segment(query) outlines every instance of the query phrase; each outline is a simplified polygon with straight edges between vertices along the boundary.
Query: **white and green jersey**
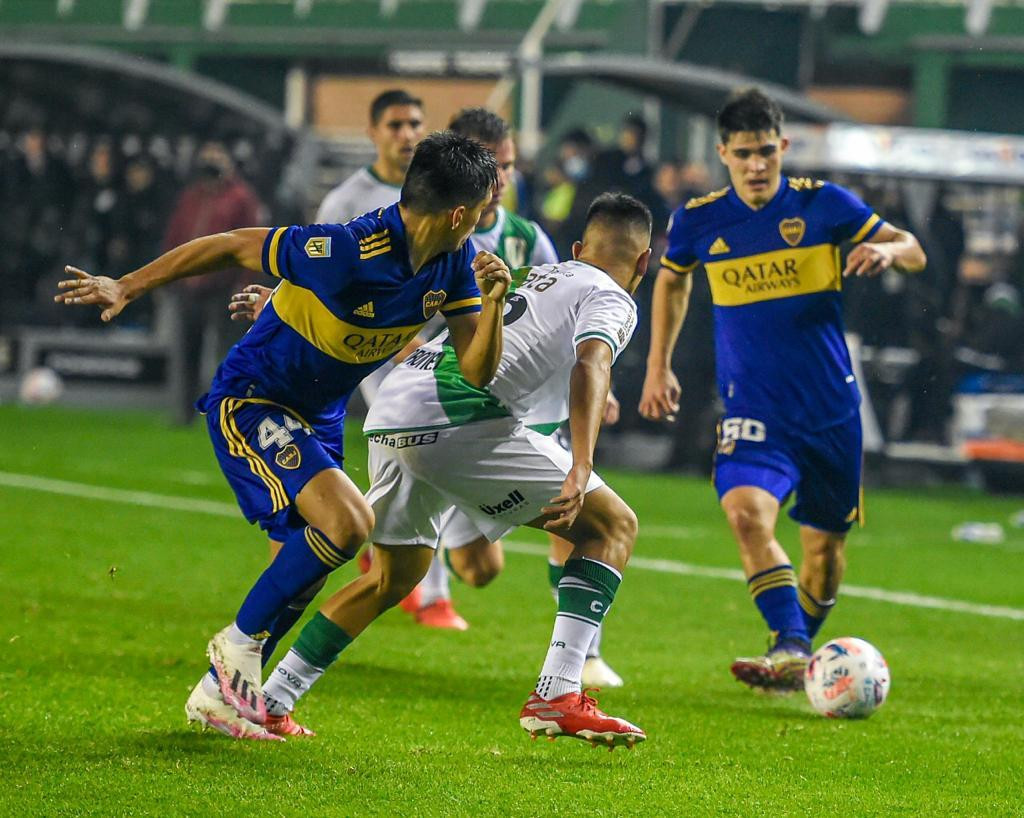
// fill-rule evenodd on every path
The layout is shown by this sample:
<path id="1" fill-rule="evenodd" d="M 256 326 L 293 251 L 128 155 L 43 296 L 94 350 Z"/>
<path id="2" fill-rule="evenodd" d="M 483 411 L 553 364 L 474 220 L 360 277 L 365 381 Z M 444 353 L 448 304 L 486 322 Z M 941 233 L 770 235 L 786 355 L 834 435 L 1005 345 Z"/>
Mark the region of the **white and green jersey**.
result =
<path id="1" fill-rule="evenodd" d="M 477 229 L 472 236 L 472 241 L 477 250 L 491 252 L 497 255 L 512 269 L 527 266 L 537 266 L 547 264 L 556 264 L 559 260 L 554 245 L 539 225 L 508 211 L 500 205 L 496 210 L 496 221 L 489 229 Z"/>
<path id="2" fill-rule="evenodd" d="M 631 297 L 602 270 L 580 261 L 572 261 L 516 270 L 505 307 L 503 353 L 494 379 L 485 389 L 474 387 L 462 377 L 456 356 L 445 333 L 417 350 L 386 377 L 364 423 L 365 434 L 445 428 L 509 415 L 541 431 L 551 431 L 568 417 L 569 380 L 579 342 L 596 337 L 609 345 L 615 360 L 631 338 L 636 324 L 636 307 Z"/>
<path id="3" fill-rule="evenodd" d="M 363 214 L 381 207 L 387 207 L 400 199 L 401 187 L 389 184 L 379 179 L 369 166 L 355 172 L 325 196 L 316 214 L 315 222 L 319 224 L 343 224 Z"/>

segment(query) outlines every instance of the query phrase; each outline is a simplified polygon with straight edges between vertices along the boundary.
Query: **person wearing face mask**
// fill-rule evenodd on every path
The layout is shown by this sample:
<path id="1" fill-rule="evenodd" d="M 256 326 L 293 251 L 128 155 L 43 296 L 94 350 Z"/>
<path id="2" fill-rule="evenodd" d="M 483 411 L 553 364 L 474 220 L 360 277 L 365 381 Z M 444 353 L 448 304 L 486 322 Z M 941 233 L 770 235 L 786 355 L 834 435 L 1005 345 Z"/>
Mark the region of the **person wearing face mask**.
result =
<path id="1" fill-rule="evenodd" d="M 212 275 L 186 279 L 177 283 L 161 298 L 162 308 L 171 318 L 173 326 L 175 396 L 172 410 L 175 423 L 190 424 L 195 416 L 194 404 L 201 391 L 204 344 L 211 343 L 215 352 L 214 359 L 219 360 L 242 334 L 224 314 L 222 305 L 231 293 L 253 281 L 252 273 L 234 267 Z M 267 209 L 253 189 L 238 175 L 230 154 L 222 143 L 211 141 L 203 145 L 197 154 L 194 180 L 178 197 L 163 240 L 165 251 L 199 237 L 267 223 Z"/>

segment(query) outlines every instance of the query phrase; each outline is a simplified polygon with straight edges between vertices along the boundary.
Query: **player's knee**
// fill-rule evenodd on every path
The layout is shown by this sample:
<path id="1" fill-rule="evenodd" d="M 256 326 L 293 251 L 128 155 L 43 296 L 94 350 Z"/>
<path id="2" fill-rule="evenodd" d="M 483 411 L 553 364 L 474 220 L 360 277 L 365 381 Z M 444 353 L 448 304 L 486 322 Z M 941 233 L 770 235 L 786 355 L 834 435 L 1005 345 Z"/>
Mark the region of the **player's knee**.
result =
<path id="1" fill-rule="evenodd" d="M 744 504 L 735 504 L 725 507 L 726 517 L 731 528 L 742 546 L 751 546 L 769 542 L 773 537 L 773 533 L 767 519 L 755 506 Z"/>
<path id="2" fill-rule="evenodd" d="M 448 561 L 451 568 L 461 581 L 475 588 L 484 587 L 494 580 L 504 569 L 504 555 L 500 542 L 492 543 L 482 536 L 481 538 L 464 546 L 447 552 Z"/>
<path id="3" fill-rule="evenodd" d="M 367 503 L 339 503 L 319 527 L 335 546 L 352 555 L 357 553 L 360 546 L 370 538 L 374 524 L 374 514 L 372 509 Z"/>

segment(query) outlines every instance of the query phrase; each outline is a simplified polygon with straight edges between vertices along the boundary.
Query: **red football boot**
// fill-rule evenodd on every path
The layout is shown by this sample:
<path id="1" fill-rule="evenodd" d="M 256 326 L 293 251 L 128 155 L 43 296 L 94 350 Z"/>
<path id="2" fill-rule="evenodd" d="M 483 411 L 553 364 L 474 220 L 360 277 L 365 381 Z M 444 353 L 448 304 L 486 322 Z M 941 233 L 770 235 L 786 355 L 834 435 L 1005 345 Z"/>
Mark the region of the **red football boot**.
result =
<path id="1" fill-rule="evenodd" d="M 312 737 L 317 734 L 310 729 L 296 722 L 290 713 L 280 716 L 273 715 L 268 712 L 266 721 L 264 725 L 266 731 L 276 736 L 301 737 Z"/>
<path id="2" fill-rule="evenodd" d="M 545 735 L 552 741 L 561 735 L 589 741 L 592 746 L 607 746 L 611 751 L 617 746 L 625 746 L 630 749 L 637 743 L 647 738 L 643 730 L 623 719 L 607 715 L 596 707 L 597 701 L 585 692 L 572 692 L 551 700 L 544 700 L 534 690 L 520 712 L 520 724 L 535 740 L 538 735 Z"/>
<path id="3" fill-rule="evenodd" d="M 455 611 L 450 599 L 439 599 L 428 605 L 423 607 L 416 611 L 415 616 L 417 623 L 427 627 L 464 631 L 469 628 L 468 622 Z"/>

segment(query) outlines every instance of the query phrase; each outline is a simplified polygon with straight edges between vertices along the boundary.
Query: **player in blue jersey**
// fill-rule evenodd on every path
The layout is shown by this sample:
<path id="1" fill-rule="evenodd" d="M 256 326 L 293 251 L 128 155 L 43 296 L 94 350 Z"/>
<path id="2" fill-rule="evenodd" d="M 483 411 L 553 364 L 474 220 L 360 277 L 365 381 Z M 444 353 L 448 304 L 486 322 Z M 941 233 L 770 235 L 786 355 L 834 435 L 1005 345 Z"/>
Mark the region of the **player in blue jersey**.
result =
<path id="1" fill-rule="evenodd" d="M 812 641 L 834 604 L 845 565 L 844 548 L 847 532 L 860 515 L 861 431 L 858 408 L 860 397 L 843 333 L 840 290 L 843 277 L 879 274 L 890 267 L 913 273 L 924 268 L 926 259 L 914 235 L 888 224 L 848 190 L 825 182 L 783 176 L 782 159 L 789 142 L 781 133 L 782 110 L 755 88 L 732 98 L 718 116 L 719 155 L 729 174 L 731 186 L 685 203 L 670 219 L 668 244 L 653 292 L 651 344 L 640 410 L 649 419 L 671 419 L 677 410 L 680 387 L 669 363 L 686 312 L 695 268 L 704 265 L 714 302 L 717 379 L 725 411 L 720 428 L 713 483 L 739 548 L 749 590 L 773 637 L 768 654 L 734 661 L 732 674 L 751 687 L 783 690 L 800 689 Z M 790 515 L 799 525 L 803 557 L 798 578 L 774 532 L 780 508 L 790 495 L 796 495 Z M 838 246 L 846 241 L 855 245 L 841 269 Z"/>
<path id="2" fill-rule="evenodd" d="M 261 685 L 261 659 L 292 624 L 330 572 L 352 558 L 373 529 L 373 513 L 358 489 L 342 470 L 342 429 L 347 399 L 361 379 L 403 348 L 437 311 L 445 316 L 462 374 L 480 388 L 492 379 L 500 357 L 503 297 L 511 277 L 505 264 L 491 253 L 474 254 L 469 238 L 490 198 L 498 171 L 493 153 L 474 141 L 447 131 L 426 137 L 416 150 L 397 204 L 371 212 L 344 225 L 246 229 L 195 239 L 116 281 L 68 267 L 73 278 L 60 282 L 57 302 L 97 305 L 108 322 L 143 293 L 171 281 L 231 266 L 267 272 L 281 281 L 259 319 L 220 365 L 209 391 L 196 404 L 205 414 L 217 457 L 247 519 L 267 531 L 275 557 L 244 600 L 234 622 L 214 636 L 207 649 L 214 670 L 195 689 L 186 708 L 189 717 L 236 737 L 277 738 L 260 727 L 267 720 Z"/>

